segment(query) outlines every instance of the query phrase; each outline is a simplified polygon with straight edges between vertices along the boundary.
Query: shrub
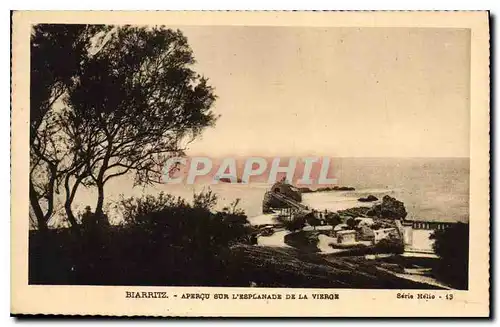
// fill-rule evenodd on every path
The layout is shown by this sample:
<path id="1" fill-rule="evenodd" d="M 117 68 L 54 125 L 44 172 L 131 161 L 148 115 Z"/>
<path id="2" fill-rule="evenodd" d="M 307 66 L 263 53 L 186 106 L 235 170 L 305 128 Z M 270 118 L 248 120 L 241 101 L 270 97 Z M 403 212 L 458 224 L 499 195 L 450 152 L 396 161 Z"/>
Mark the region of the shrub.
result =
<path id="1" fill-rule="evenodd" d="M 138 198 L 134 197 L 126 198 L 121 198 L 116 205 L 117 209 L 121 213 L 126 225 L 136 225 L 149 222 L 148 220 L 153 214 L 170 210 L 168 209 L 176 208 L 189 207 L 188 203 L 183 199 L 179 197 L 177 198 L 169 194 L 165 194 L 164 192 L 160 192 L 158 196 L 149 195 Z"/>
<path id="2" fill-rule="evenodd" d="M 378 242 L 374 247 L 376 253 L 387 253 L 402 254 L 404 251 L 404 245 L 401 239 L 397 236 L 393 234 L 390 234 L 388 238 L 383 239 Z"/>
<path id="3" fill-rule="evenodd" d="M 60 235 L 51 235 L 50 242 L 33 237 L 30 241 L 30 282 L 55 284 L 60 283 L 96 285 L 106 284 L 123 285 L 224 285 L 226 276 L 224 269 L 230 246 L 236 243 L 252 244 L 255 240 L 252 236 L 252 229 L 247 223 L 246 216 L 235 206 L 229 211 L 214 212 L 210 210 L 216 203 L 216 196 L 210 193 L 196 194 L 197 199 L 193 205 L 182 199 L 162 193 L 156 196 L 145 196 L 138 198 L 122 198 L 116 206 L 124 218 L 124 224 L 103 229 L 83 229 L 79 235 L 72 235 L 68 229 L 61 231 Z M 45 253 L 53 253 L 54 263 L 48 266 L 36 258 Z"/>
<path id="4" fill-rule="evenodd" d="M 306 216 L 306 220 L 309 225 L 314 227 L 315 230 L 316 226 L 320 226 L 321 224 L 321 220 L 318 219 L 314 214 L 315 213 L 311 213 L 307 215 Z"/>
<path id="5" fill-rule="evenodd" d="M 243 209 L 239 208 L 238 206 L 241 200 L 238 197 L 237 199 L 222 209 L 222 213 L 224 216 L 224 221 L 230 224 L 247 224 L 249 223 L 247 219 L 247 217 Z"/>
<path id="6" fill-rule="evenodd" d="M 212 212 L 212 208 L 217 204 L 217 196 L 211 190 L 194 195 L 193 205 L 189 205 L 185 200 L 162 194 L 156 197 L 147 197 L 126 201 L 136 205 L 129 206 L 125 214 L 128 219 L 128 227 L 136 239 L 141 240 L 136 246 L 140 246 L 143 254 L 135 258 L 145 269 L 153 271 L 157 269 L 159 257 L 168 257 L 165 270 L 173 270 L 166 274 L 182 284 L 190 284 L 192 280 L 200 281 L 200 279 L 209 284 L 215 282 L 224 276 L 219 273 L 223 266 L 223 255 L 232 244 L 239 243 L 253 244 L 254 240 L 251 236 L 252 230 L 243 211 L 237 208 L 238 202 L 233 203 L 228 209 L 218 212 Z M 156 279 L 160 280 L 165 277 L 165 273 L 159 273 Z"/>
<path id="7" fill-rule="evenodd" d="M 435 240 L 433 247 L 435 252 L 440 258 L 439 263 L 434 270 L 434 273 L 445 282 L 458 289 L 468 289 L 469 239 L 469 224 L 457 223 L 451 227 L 443 230 L 437 230 L 431 235 L 431 239 Z"/>
<path id="8" fill-rule="evenodd" d="M 305 226 L 305 221 L 303 218 L 299 218 L 292 221 L 291 222 L 286 228 L 292 231 L 295 231 L 303 229 Z"/>
<path id="9" fill-rule="evenodd" d="M 328 225 L 335 226 L 341 223 L 342 223 L 342 221 L 340 215 L 336 213 L 328 213 L 325 218 L 325 220 Z"/>
<path id="10" fill-rule="evenodd" d="M 358 222 L 353 218 L 350 218 L 346 220 L 346 222 L 347 226 L 351 229 L 355 229 L 357 226 Z"/>
<path id="11" fill-rule="evenodd" d="M 156 197 L 150 195 L 140 198 L 129 198 L 121 201 L 122 212 L 128 226 L 134 228 L 139 228 L 155 237 L 159 237 L 163 240 L 167 239 L 174 244 L 180 243 L 184 246 L 197 243 L 197 247 L 208 246 L 226 246 L 244 236 L 248 230 L 244 227 L 248 223 L 247 217 L 241 209 L 237 208 L 238 201 L 232 203 L 230 207 L 215 213 L 210 210 L 217 204 L 217 196 L 210 190 L 194 194 L 193 205 L 189 205 L 185 200 L 161 193 Z"/>
<path id="12" fill-rule="evenodd" d="M 193 196 L 193 207 L 195 208 L 199 208 L 209 210 L 213 209 L 216 206 L 218 199 L 217 195 L 209 188 L 207 191 L 203 190 L 199 193 L 195 193 Z"/>
<path id="13" fill-rule="evenodd" d="M 296 231 L 300 230 L 305 227 L 306 221 L 306 217 L 303 215 L 298 214 L 294 216 L 291 220 L 289 220 L 285 217 L 277 216 L 277 220 L 283 224 L 284 228 L 290 231 Z"/>
<path id="14" fill-rule="evenodd" d="M 318 240 L 318 232 L 311 232 L 299 231 L 292 233 L 288 234 L 283 238 L 286 244 L 306 252 L 317 252 L 320 250 L 317 248 Z"/>

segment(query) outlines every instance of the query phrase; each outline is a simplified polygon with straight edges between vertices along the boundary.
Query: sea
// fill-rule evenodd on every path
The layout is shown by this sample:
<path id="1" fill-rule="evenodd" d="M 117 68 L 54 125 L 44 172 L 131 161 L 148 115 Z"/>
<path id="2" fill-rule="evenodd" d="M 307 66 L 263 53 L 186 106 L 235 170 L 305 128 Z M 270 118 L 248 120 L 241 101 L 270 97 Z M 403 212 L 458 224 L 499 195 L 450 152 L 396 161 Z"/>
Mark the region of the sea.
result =
<path id="1" fill-rule="evenodd" d="M 303 195 L 303 202 L 313 208 L 333 211 L 370 204 L 358 202 L 358 198 L 372 194 L 380 199 L 385 195 L 389 195 L 403 202 L 407 210 L 409 219 L 426 221 L 469 222 L 469 158 L 338 158 L 331 161 L 331 169 L 340 186 L 352 186 L 356 191 L 339 191 L 308 193 Z M 262 202 L 264 194 L 272 185 L 264 183 L 234 184 L 227 183 L 213 184 L 163 184 L 145 187 L 135 186 L 131 177 L 112 179 L 106 186 L 107 209 L 112 211 L 113 203 L 121 197 L 140 196 L 146 194 L 156 194 L 163 192 L 191 200 L 194 193 L 210 189 L 218 196 L 217 208 L 220 209 L 239 198 L 239 207 L 244 210 L 250 219 L 262 215 Z M 86 206 L 95 204 L 96 194 L 87 190 L 81 190 L 75 200 L 76 211 L 81 210 Z M 117 215 L 111 214 L 112 220 L 120 219 Z"/>

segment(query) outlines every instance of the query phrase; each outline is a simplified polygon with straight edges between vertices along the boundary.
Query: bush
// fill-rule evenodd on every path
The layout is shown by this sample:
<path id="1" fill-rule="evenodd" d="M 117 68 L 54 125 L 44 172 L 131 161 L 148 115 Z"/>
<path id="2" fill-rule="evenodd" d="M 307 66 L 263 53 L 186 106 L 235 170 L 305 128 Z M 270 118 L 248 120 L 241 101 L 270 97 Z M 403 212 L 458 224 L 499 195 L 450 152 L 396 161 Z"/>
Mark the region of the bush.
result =
<path id="1" fill-rule="evenodd" d="M 460 289 L 468 289 L 469 239 L 469 224 L 457 223 L 451 227 L 443 230 L 437 230 L 431 235 L 431 239 L 435 240 L 433 247 L 434 251 L 440 258 L 439 263 L 434 270 L 435 275 L 453 287 Z"/>
<path id="2" fill-rule="evenodd" d="M 208 191 L 204 191 L 204 190 L 199 193 L 195 193 L 193 197 L 193 207 L 207 210 L 211 210 L 212 209 L 216 206 L 218 199 L 217 195 L 210 189 L 206 190 Z"/>
<path id="3" fill-rule="evenodd" d="M 390 233 L 389 237 L 381 240 L 374 246 L 375 252 L 376 253 L 387 253 L 402 254 L 404 251 L 404 245 L 401 239 L 398 237 Z"/>
<path id="4" fill-rule="evenodd" d="M 209 209 L 216 205 L 215 195 L 209 193 L 194 195 L 199 199 L 192 205 L 182 199 L 161 193 L 157 196 L 121 199 L 117 205 L 124 218 L 124 224 L 104 229 L 82 230 L 81 235 L 72 235 L 69 229 L 50 235 L 49 242 L 38 237 L 30 237 L 30 283 L 53 284 L 126 285 L 224 285 L 227 275 L 223 273 L 230 245 L 237 243 L 253 244 L 252 229 L 247 223 L 246 216 L 235 206 L 229 211 L 213 212 Z M 57 253 L 57 263 L 49 267 L 36 258 L 45 253 Z"/>
<path id="5" fill-rule="evenodd" d="M 357 227 L 358 221 L 357 222 L 354 218 L 350 218 L 346 220 L 346 225 L 351 229 L 355 229 Z"/>
<path id="6" fill-rule="evenodd" d="M 277 220 L 283 224 L 284 228 L 292 232 L 300 230 L 305 227 L 306 223 L 306 217 L 303 215 L 296 215 L 290 220 L 289 220 L 285 217 L 277 216 Z"/>
<path id="7" fill-rule="evenodd" d="M 313 213 L 309 213 L 311 214 L 306 215 L 306 219 L 307 223 L 315 229 L 316 227 L 321 225 L 321 220 L 319 220 Z"/>
<path id="8" fill-rule="evenodd" d="M 299 231 L 293 233 L 287 234 L 284 238 L 285 243 L 288 245 L 306 252 L 319 252 L 319 249 L 317 248 L 318 240 L 318 232 L 311 232 Z"/>
<path id="9" fill-rule="evenodd" d="M 246 236 L 248 229 L 244 226 L 248 223 L 247 218 L 243 211 L 237 208 L 238 202 L 232 203 L 231 207 L 215 213 L 211 211 L 217 204 L 217 196 L 209 190 L 194 195 L 193 206 L 189 205 L 185 200 L 161 193 L 157 197 L 149 196 L 138 198 L 131 198 L 122 200 L 119 206 L 129 227 L 139 229 L 163 240 L 167 239 L 174 244 L 180 242 L 183 246 L 196 245 L 196 247 L 208 247 L 221 246 L 226 247 Z"/>
<path id="10" fill-rule="evenodd" d="M 325 220 L 328 225 L 335 226 L 341 223 L 342 223 L 342 221 L 340 215 L 336 213 L 328 213 L 325 218 Z"/>

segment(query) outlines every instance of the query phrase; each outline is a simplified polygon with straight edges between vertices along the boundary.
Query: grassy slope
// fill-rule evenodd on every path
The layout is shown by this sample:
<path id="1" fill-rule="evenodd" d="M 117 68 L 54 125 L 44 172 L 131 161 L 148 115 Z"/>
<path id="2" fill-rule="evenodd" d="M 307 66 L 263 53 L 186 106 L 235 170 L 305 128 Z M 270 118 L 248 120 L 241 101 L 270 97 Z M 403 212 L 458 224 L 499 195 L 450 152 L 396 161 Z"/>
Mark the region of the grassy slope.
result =
<path id="1" fill-rule="evenodd" d="M 238 245 L 231 248 L 232 258 L 233 273 L 240 277 L 241 282 L 246 281 L 254 282 L 261 287 L 294 287 L 299 288 L 303 287 L 332 288 L 384 288 L 393 289 L 397 288 L 408 289 L 423 289 L 434 288 L 426 284 L 418 283 L 397 277 L 385 271 L 379 270 L 376 266 L 350 260 L 346 258 L 326 257 L 312 253 L 304 253 L 294 249 L 288 248 L 287 249 Z"/>

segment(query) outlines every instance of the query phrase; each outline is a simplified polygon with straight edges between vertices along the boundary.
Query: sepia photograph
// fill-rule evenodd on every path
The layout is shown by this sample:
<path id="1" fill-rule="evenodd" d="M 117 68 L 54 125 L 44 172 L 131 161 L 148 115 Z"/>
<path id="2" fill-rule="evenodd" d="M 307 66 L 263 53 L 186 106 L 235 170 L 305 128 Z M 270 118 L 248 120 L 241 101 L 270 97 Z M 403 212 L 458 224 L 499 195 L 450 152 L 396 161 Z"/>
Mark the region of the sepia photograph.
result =
<path id="1" fill-rule="evenodd" d="M 282 299 L 276 290 L 323 290 L 312 298 L 339 300 L 338 290 L 394 290 L 392 299 L 453 300 L 457 291 L 471 291 L 471 257 L 480 252 L 488 257 L 489 247 L 477 247 L 469 225 L 478 223 L 487 240 L 489 221 L 488 206 L 476 215 L 471 206 L 474 180 L 472 162 L 489 158 L 488 152 L 477 153 L 488 147 L 488 130 L 479 135 L 473 125 L 474 111 L 482 113 L 481 123 L 488 128 L 488 105 L 474 108 L 471 100 L 474 30 L 465 26 L 408 26 L 225 24 L 203 24 L 156 19 L 136 23 L 104 21 L 55 22 L 40 20 L 26 25 L 29 36 L 24 45 L 30 62 L 26 74 L 26 124 L 23 145 L 29 140 L 29 151 L 24 153 L 23 202 L 12 202 L 27 215 L 12 218 L 25 221 L 27 287 L 97 286 L 124 287 L 123 297 L 130 300 L 164 297 L 196 300 L 224 298 L 271 301 Z M 187 287 L 191 290 L 173 294 L 163 287 Z M 489 205 L 487 182 L 478 186 L 485 195 Z M 198 290 L 217 287 L 219 295 Z M 485 148 L 475 147 L 473 140 L 478 138 Z M 487 14 L 477 15 L 487 27 Z M 237 287 L 239 294 L 222 294 Z"/>

